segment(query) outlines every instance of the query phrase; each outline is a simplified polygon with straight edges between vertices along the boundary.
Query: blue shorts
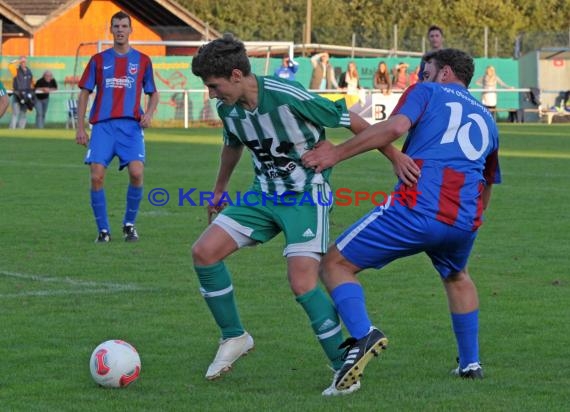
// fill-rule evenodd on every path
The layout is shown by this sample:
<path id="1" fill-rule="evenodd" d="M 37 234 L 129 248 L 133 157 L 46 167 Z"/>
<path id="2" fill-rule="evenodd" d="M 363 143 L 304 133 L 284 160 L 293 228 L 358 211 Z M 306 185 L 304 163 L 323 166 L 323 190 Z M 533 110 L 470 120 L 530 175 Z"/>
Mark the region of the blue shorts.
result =
<path id="1" fill-rule="evenodd" d="M 412 210 L 395 202 L 392 206 L 378 206 L 347 229 L 335 242 L 339 251 L 347 260 L 361 269 L 372 268 L 379 269 L 396 259 L 424 252 L 429 256 L 435 268 L 443 279 L 465 268 L 478 231 L 472 232 L 457 228 L 441 222 Z"/>
<path id="2" fill-rule="evenodd" d="M 137 120 L 128 118 L 121 118 L 104 121 L 94 124 L 92 130 L 87 153 L 84 162 L 87 164 L 96 163 L 103 164 L 106 168 L 116 155 L 119 159 L 119 170 L 123 169 L 132 161 L 138 160 L 144 163 L 145 157 L 144 131 Z"/>

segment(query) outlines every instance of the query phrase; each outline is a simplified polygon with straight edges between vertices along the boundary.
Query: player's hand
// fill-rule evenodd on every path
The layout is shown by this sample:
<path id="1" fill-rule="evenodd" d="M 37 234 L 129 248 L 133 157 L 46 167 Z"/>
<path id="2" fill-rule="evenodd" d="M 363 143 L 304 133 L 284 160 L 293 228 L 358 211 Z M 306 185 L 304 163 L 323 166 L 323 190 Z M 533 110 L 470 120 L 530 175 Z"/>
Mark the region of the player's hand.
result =
<path id="1" fill-rule="evenodd" d="M 151 117 L 148 113 L 144 113 L 141 117 L 140 122 L 141 127 L 145 128 L 150 127 L 152 119 L 152 115 Z"/>
<path id="2" fill-rule="evenodd" d="M 317 174 L 335 165 L 339 160 L 335 145 L 330 142 L 325 140 L 317 143 L 312 150 L 309 151 L 302 156 L 302 162 L 305 167 L 314 169 Z"/>
<path id="3" fill-rule="evenodd" d="M 421 172 L 419 166 L 415 163 L 413 159 L 407 155 L 399 151 L 394 151 L 397 153 L 396 157 L 392 159 L 393 167 L 395 173 L 402 181 L 406 186 L 411 187 L 416 184 L 420 176 Z"/>
<path id="4" fill-rule="evenodd" d="M 76 143 L 80 145 L 87 146 L 87 145 L 89 141 L 89 137 L 85 131 L 82 127 L 78 127 L 76 134 Z"/>
<path id="5" fill-rule="evenodd" d="M 208 224 L 211 224 L 216 217 L 228 204 L 227 203 L 223 203 L 219 206 L 215 205 L 208 205 L 207 208 Z"/>

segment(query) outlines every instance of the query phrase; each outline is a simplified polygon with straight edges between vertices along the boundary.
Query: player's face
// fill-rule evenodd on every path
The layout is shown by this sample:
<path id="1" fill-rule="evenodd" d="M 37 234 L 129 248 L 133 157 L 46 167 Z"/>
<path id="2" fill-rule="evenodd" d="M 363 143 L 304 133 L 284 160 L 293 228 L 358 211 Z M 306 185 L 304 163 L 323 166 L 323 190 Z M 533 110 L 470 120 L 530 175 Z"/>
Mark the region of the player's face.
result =
<path id="1" fill-rule="evenodd" d="M 210 99 L 217 99 L 228 105 L 236 104 L 241 96 L 241 89 L 232 77 L 228 78 L 211 76 L 203 81 L 208 90 Z"/>
<path id="2" fill-rule="evenodd" d="M 427 63 L 424 72 L 424 82 L 428 82 L 443 83 L 443 84 L 452 82 L 456 80 L 456 78 L 450 66 L 447 65 L 439 69 L 434 63 Z"/>
<path id="3" fill-rule="evenodd" d="M 438 77 L 440 71 L 436 65 L 432 62 L 431 61 L 426 63 L 423 73 L 419 74 L 422 76 L 422 81 L 425 82 L 435 82 L 437 77 Z"/>
<path id="4" fill-rule="evenodd" d="M 438 30 L 432 30 L 428 35 L 429 41 L 432 48 L 433 49 L 440 49 L 442 48 L 443 38 L 441 32 Z"/>
<path id="5" fill-rule="evenodd" d="M 124 45 L 128 44 L 129 36 L 132 31 L 131 25 L 130 27 L 129 19 L 125 18 L 126 19 L 113 19 L 112 24 L 111 31 L 113 35 L 114 43 L 118 45 Z"/>

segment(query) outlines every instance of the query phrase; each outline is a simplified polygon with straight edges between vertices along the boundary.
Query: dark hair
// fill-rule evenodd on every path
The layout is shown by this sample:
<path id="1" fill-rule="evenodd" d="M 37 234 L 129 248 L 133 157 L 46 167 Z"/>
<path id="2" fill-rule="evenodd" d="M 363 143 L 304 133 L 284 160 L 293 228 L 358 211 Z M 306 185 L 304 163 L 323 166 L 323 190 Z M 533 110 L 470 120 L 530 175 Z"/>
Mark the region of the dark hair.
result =
<path id="1" fill-rule="evenodd" d="M 424 54 L 424 60 L 427 62 L 432 61 L 435 66 L 439 69 L 441 69 L 445 66 L 449 66 L 459 80 L 467 87 L 468 87 L 472 79 L 474 72 L 474 63 L 473 59 L 469 54 L 457 49 L 449 48 L 431 52 Z"/>
<path id="2" fill-rule="evenodd" d="M 204 80 L 210 77 L 220 77 L 230 79 L 233 69 L 239 69 L 245 77 L 251 73 L 251 65 L 246 52 L 245 45 L 230 33 L 225 33 L 222 38 L 216 39 L 200 47 L 192 61 L 192 73 Z"/>
<path id="3" fill-rule="evenodd" d="M 432 50 L 427 52 L 421 57 L 421 61 L 424 62 L 429 62 L 434 56 L 437 50 Z"/>
<path id="4" fill-rule="evenodd" d="M 436 25 L 431 25 L 433 26 L 430 26 L 427 32 L 428 34 L 432 31 L 439 31 L 442 36 L 443 36 L 443 31 L 440 27 Z"/>
<path id="5" fill-rule="evenodd" d="M 132 26 L 131 17 L 126 13 L 122 11 L 119 11 L 112 16 L 110 21 L 111 25 L 112 28 L 113 24 L 113 20 L 118 19 L 116 20 L 128 19 L 129 25 L 130 28 Z"/>
<path id="6" fill-rule="evenodd" d="M 390 78 L 390 72 L 388 66 L 385 61 L 380 61 L 378 64 L 376 71 L 374 73 L 374 82 L 378 82 L 382 80 L 383 80 L 387 83 L 389 83 L 391 79 Z M 379 72 L 379 66 L 384 63 L 385 71 L 383 72 Z"/>

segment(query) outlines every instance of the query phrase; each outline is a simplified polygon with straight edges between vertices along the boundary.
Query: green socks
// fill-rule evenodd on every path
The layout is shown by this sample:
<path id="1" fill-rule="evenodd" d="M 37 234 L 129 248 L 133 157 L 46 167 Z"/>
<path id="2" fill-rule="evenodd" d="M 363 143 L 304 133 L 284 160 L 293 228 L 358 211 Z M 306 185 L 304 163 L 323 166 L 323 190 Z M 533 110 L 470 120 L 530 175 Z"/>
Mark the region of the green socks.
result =
<path id="1" fill-rule="evenodd" d="M 244 333 L 244 329 L 241 323 L 235 300 L 230 274 L 222 261 L 215 264 L 206 266 L 194 266 L 196 272 L 201 286 L 200 291 L 204 298 L 217 324 L 221 330 L 223 339 L 240 336 Z"/>
<path id="2" fill-rule="evenodd" d="M 236 304 L 230 275 L 224 263 L 219 262 L 210 266 L 194 266 L 201 286 L 200 290 L 217 324 L 221 330 L 223 339 L 240 336 L 244 333 Z M 313 330 L 320 344 L 335 370 L 339 370 L 343 363 L 341 356 L 343 351 L 338 348 L 343 341 L 343 337 L 339 318 L 331 301 L 321 289 L 318 287 L 296 298 L 297 302 L 302 306 L 309 318 Z"/>
<path id="3" fill-rule="evenodd" d="M 312 328 L 317 338 L 325 353 L 331 362 L 334 369 L 339 370 L 343 364 L 341 357 L 343 351 L 338 347 L 344 341 L 338 315 L 331 301 L 321 289 L 318 287 L 302 295 L 296 297 L 297 302 L 301 305 L 307 314 L 310 320 Z"/>

